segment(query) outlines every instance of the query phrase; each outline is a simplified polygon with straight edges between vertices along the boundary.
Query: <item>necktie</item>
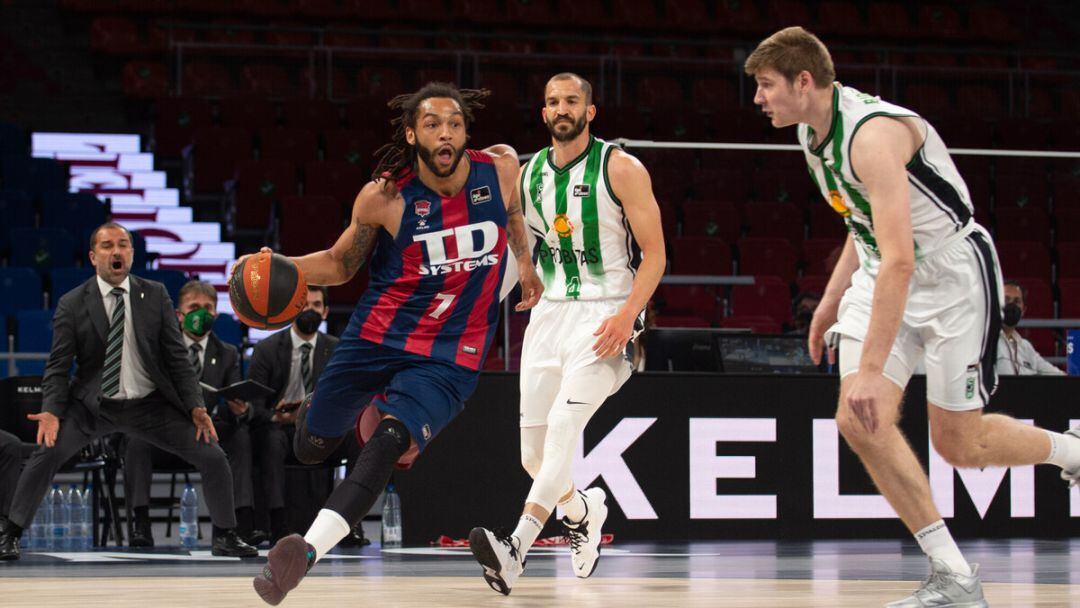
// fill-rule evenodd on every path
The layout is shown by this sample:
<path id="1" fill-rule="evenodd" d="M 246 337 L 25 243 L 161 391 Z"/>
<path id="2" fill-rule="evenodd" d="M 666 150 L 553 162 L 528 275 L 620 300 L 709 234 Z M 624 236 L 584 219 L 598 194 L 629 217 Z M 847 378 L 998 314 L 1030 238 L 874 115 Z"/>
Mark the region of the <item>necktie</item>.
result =
<path id="1" fill-rule="evenodd" d="M 105 362 L 103 367 L 102 384 L 102 394 L 107 397 L 112 397 L 119 392 L 125 317 L 124 290 L 120 288 L 113 288 L 110 293 L 116 299 L 110 322 L 107 338 L 107 345 Z"/>
<path id="2" fill-rule="evenodd" d="M 310 363 L 310 355 L 312 347 L 309 343 L 305 343 L 300 346 L 301 352 L 301 373 L 305 396 L 313 391 L 313 382 Z"/>
<path id="3" fill-rule="evenodd" d="M 202 347 L 199 343 L 193 343 L 190 347 L 190 359 L 193 369 L 194 367 L 196 378 L 197 380 L 201 379 L 202 369 L 202 365 L 199 357 Z"/>

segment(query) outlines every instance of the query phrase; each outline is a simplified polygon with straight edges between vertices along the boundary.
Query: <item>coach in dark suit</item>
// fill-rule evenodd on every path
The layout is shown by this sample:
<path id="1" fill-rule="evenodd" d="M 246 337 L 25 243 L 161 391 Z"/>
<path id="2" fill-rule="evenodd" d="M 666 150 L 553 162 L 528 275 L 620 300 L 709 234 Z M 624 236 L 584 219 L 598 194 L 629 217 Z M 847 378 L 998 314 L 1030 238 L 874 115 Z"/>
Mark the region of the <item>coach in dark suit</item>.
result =
<path id="1" fill-rule="evenodd" d="M 133 254 L 131 234 L 119 224 L 107 223 L 96 229 L 91 237 L 89 257 L 97 275 L 61 298 L 53 319 L 53 342 L 43 378 L 43 411 L 29 417 L 38 422 L 38 447 L 21 472 L 9 512 L 0 522 L 0 559 L 18 559 L 18 539 L 29 524 L 59 468 L 98 435 L 118 431 L 136 436 L 174 453 L 195 466 L 202 474 L 205 495 L 214 527 L 212 551 L 214 555 L 253 556 L 258 552 L 236 536 L 232 494 L 232 481 L 226 456 L 217 443 L 217 436 L 181 338 L 167 291 L 162 284 L 129 275 Z M 73 379 L 69 374 L 73 363 L 77 365 Z"/>
<path id="2" fill-rule="evenodd" d="M 188 357 L 202 384 L 218 389 L 241 381 L 240 356 L 235 346 L 224 343 L 211 330 L 216 317 L 217 293 L 212 284 L 192 279 L 179 290 L 176 315 Z M 254 545 L 265 539 L 265 533 L 258 537 L 252 535 L 253 492 L 252 485 L 252 449 L 248 421 L 251 405 L 238 399 L 222 402 L 213 392 L 203 389 L 204 402 L 211 411 L 215 427 L 230 464 L 239 535 L 247 542 Z M 150 491 L 154 463 L 164 460 L 160 451 L 156 454 L 149 443 L 135 437 L 128 437 L 125 450 L 125 492 L 134 515 L 129 532 L 129 545 L 133 547 L 153 547 L 154 543 L 149 517 Z"/>
<path id="3" fill-rule="evenodd" d="M 22 443 L 18 437 L 4 431 L 0 430 L 0 514 L 8 511 L 23 462 Z"/>
<path id="4" fill-rule="evenodd" d="M 248 377 L 271 388 L 276 392 L 270 398 L 253 402 L 251 428 L 254 455 L 261 472 L 258 478 L 269 510 L 271 536 L 275 540 L 288 534 L 284 495 L 285 479 L 285 464 L 290 458 L 295 427 L 296 408 L 304 397 L 312 391 L 318 378 L 338 343 L 338 338 L 319 331 L 319 325 L 328 315 L 326 287 L 308 286 L 307 305 L 288 330 L 278 332 L 255 345 L 248 369 Z M 335 456 L 353 461 L 360 450 L 354 440 L 344 442 Z M 357 544 L 362 543 L 362 534 L 353 541 Z"/>

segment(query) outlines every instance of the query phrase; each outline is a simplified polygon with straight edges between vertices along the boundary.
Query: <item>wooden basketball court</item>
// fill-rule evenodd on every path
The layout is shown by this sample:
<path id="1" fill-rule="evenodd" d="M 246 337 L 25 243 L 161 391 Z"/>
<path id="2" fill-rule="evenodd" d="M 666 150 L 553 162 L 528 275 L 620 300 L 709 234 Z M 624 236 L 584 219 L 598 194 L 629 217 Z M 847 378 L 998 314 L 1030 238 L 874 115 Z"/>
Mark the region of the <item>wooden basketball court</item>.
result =
<path id="1" fill-rule="evenodd" d="M 461 577 L 316 577 L 303 583 L 282 605 L 303 606 L 346 606 L 446 607 L 505 606 L 521 607 L 572 606 L 599 606 L 646 607 L 677 606 L 681 608 L 795 606 L 850 608 L 881 605 L 904 596 L 913 588 L 909 582 L 804 580 L 600 578 L 586 581 L 536 576 L 522 580 L 509 597 L 502 597 L 482 586 L 482 582 Z M 36 579 L 6 580 L 3 585 L 4 606 L 15 608 L 39 608 L 43 606 L 79 606 L 85 608 L 135 606 L 230 608 L 265 605 L 253 593 L 249 579 L 237 577 L 130 577 L 126 578 Z M 984 589 L 991 606 L 1080 606 L 1080 589 L 1072 585 L 987 583 Z"/>
<path id="2" fill-rule="evenodd" d="M 639 543 L 609 546 L 594 577 L 582 581 L 571 576 L 564 548 L 543 548 L 530 553 L 526 571 L 508 598 L 489 590 L 466 549 L 407 549 L 384 552 L 374 548 L 326 557 L 282 606 L 392 606 L 405 607 L 541 606 L 742 607 L 789 606 L 853 607 L 878 606 L 909 594 L 925 574 L 926 561 L 912 546 L 894 541 L 834 541 L 811 543 L 702 543 L 651 545 Z M 251 579 L 259 570 L 263 561 L 211 557 L 207 551 L 185 553 L 175 550 L 152 552 L 103 551 L 86 554 L 28 554 L 20 561 L 0 564 L 0 606 L 9 607 L 77 606 L 81 608 L 166 607 L 232 608 L 264 605 L 252 590 Z M 971 559 L 981 561 L 986 594 L 991 606 L 1080 606 L 1080 576 L 1073 575 L 1080 563 L 1080 551 L 1074 558 L 1071 541 L 980 541 L 962 546 Z"/>

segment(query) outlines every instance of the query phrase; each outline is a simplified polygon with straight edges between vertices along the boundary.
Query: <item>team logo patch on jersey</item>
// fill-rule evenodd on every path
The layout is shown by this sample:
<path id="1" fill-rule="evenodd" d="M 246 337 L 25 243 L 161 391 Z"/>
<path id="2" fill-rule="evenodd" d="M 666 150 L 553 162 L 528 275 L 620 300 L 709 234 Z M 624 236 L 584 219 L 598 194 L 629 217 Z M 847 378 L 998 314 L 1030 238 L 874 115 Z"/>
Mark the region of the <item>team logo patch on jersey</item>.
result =
<path id="1" fill-rule="evenodd" d="M 572 235 L 574 228 L 571 222 L 566 214 L 557 214 L 554 219 L 553 227 L 560 238 L 566 238 Z"/>
<path id="2" fill-rule="evenodd" d="M 489 186 L 481 186 L 470 191 L 470 202 L 475 205 L 487 202 L 492 199 L 491 191 Z"/>
<path id="3" fill-rule="evenodd" d="M 573 196 L 581 198 L 582 197 L 589 197 L 591 193 L 591 184 L 576 184 L 573 189 Z"/>
<path id="4" fill-rule="evenodd" d="M 425 218 L 430 214 L 431 204 L 428 200 L 419 200 L 414 202 L 414 211 L 420 218 L 417 223 L 416 230 L 426 230 L 430 228 Z"/>
<path id="5" fill-rule="evenodd" d="M 968 376 L 965 385 L 965 398 L 970 399 L 974 397 L 975 393 L 977 378 L 979 371 L 978 365 L 969 365 L 967 369 Z"/>
<path id="6" fill-rule="evenodd" d="M 829 204 L 835 211 L 845 217 L 851 216 L 851 212 L 845 203 L 843 198 L 838 190 L 830 190 L 829 195 Z"/>

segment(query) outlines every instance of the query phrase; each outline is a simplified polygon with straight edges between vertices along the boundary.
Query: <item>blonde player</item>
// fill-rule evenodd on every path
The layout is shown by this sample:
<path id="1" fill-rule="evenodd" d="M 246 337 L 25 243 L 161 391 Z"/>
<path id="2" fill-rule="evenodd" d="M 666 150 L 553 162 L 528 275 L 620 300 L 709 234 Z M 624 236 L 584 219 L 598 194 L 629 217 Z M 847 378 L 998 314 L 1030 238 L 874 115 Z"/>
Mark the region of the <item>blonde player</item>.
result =
<path id="1" fill-rule="evenodd" d="M 1049 462 L 1063 468 L 1063 477 L 1074 481 L 1080 473 L 1080 437 L 1046 431 L 1001 415 L 982 413 L 996 387 L 995 352 L 1002 321 L 1002 282 L 993 244 L 986 230 L 975 222 L 969 193 L 936 129 L 914 112 L 834 82 L 835 73 L 828 50 L 816 37 L 799 27 L 787 27 L 764 40 L 748 58 L 744 69 L 758 82 L 754 100 L 777 128 L 795 125 L 812 175 L 826 200 L 846 222 L 850 235 L 812 321 L 808 341 L 811 355 L 819 361 L 827 336 L 832 347 L 838 340 L 842 388 L 835 422 L 881 491 L 929 557 L 932 574 L 912 596 L 888 605 L 894 607 L 986 606 L 977 566 L 965 561 L 932 501 L 927 476 L 897 425 L 903 391 L 917 363 L 925 361 L 929 420 L 933 445 L 946 461 L 957 467 L 1016 466 Z"/>
<path id="2" fill-rule="evenodd" d="M 552 146 L 539 151 L 522 169 L 519 184 L 527 225 L 539 242 L 537 268 L 544 282 L 544 295 L 533 312 L 524 340 L 521 371 L 521 462 L 534 481 L 518 524 L 511 536 L 502 536 L 480 527 L 470 533 L 471 549 L 484 569 L 484 578 L 493 589 L 507 595 L 522 571 L 526 555 L 556 505 L 564 510 L 575 576 L 590 577 L 598 561 L 601 529 L 607 514 L 604 491 L 598 487 L 579 492 L 572 483 L 571 465 L 577 441 L 593 413 L 631 376 L 631 366 L 624 349 L 641 328 L 641 316 L 664 271 L 666 261 L 659 212 L 648 173 L 638 160 L 590 134 L 589 125 L 596 113 L 590 84 L 578 75 L 563 72 L 552 77 L 546 85 L 543 117 L 552 136 Z"/>

